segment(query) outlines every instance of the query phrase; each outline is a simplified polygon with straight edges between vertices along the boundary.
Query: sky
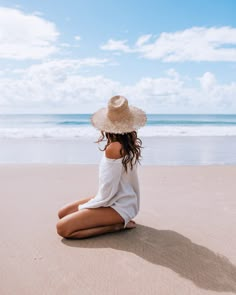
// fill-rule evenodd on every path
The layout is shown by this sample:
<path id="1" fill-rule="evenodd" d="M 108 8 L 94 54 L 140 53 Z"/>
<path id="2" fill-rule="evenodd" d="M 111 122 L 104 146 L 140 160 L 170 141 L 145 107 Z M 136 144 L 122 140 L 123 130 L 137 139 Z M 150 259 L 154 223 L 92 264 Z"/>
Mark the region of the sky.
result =
<path id="1" fill-rule="evenodd" d="M 236 112 L 236 1 L 232 0 L 195 0 L 190 1 L 180 0 L 118 0 L 78 0 L 22 1 L 0 1 L 0 114 L 11 113 L 94 113 L 98 108 L 106 107 L 109 98 L 115 95 L 124 95 L 130 104 L 141 108 L 148 113 L 159 114 L 201 114 L 212 113 L 231 114 Z"/>

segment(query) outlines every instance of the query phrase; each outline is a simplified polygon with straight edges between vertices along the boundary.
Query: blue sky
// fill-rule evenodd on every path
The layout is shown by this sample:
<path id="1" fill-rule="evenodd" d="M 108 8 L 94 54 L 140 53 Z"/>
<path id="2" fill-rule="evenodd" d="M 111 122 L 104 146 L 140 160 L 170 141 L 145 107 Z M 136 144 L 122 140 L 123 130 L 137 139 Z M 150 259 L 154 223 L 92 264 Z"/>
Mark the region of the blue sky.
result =
<path id="1" fill-rule="evenodd" d="M 90 113 L 101 107 L 105 106 L 110 96 L 118 94 L 125 95 L 130 103 L 143 108 L 147 113 L 236 113 L 236 2 L 227 0 L 223 1 L 157 1 L 112 1 L 54 1 L 0 1 L 0 90 L 2 94 L 0 101 L 0 109 L 3 113 L 36 112 L 45 112 Z"/>

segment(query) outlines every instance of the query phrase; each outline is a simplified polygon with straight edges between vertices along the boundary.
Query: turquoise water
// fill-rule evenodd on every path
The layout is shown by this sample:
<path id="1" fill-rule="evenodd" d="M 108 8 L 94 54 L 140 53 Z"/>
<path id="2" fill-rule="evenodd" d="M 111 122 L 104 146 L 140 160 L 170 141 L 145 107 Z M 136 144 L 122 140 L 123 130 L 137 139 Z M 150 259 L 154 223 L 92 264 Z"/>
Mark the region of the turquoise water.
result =
<path id="1" fill-rule="evenodd" d="M 93 137 L 97 134 L 97 130 L 93 128 L 90 122 L 91 114 L 50 114 L 38 115 L 30 114 L 22 115 L 0 115 L 0 138 L 71 138 L 71 139 L 79 137 Z M 145 137 L 160 136 L 236 136 L 236 114 L 224 115 L 226 114 L 211 114 L 207 115 L 185 114 L 147 114 L 147 125 L 139 130 L 140 135 Z"/>
<path id="2" fill-rule="evenodd" d="M 91 114 L 45 114 L 41 115 L 27 114 L 21 114 L 19 115 L 0 115 L 0 126 L 24 126 L 28 124 L 44 126 L 50 126 L 60 125 L 71 126 L 90 125 L 90 120 Z M 147 126 L 160 125 L 191 125 L 215 125 L 219 126 L 226 125 L 236 126 L 236 114 L 211 114 L 207 115 L 185 114 L 147 114 Z"/>

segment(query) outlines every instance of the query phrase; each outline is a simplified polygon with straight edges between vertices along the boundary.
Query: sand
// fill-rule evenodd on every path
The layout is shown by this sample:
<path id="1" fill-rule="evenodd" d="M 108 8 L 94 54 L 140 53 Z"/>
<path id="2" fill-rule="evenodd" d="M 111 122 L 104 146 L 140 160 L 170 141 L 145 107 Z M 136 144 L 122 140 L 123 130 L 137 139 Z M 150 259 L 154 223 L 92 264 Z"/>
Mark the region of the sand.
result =
<path id="1" fill-rule="evenodd" d="M 98 165 L 22 165 L 0 165 L 0 190 L 1 206 L 0 223 L 1 229 L 0 252 L 0 294 L 6 295 L 27 294 L 37 295 L 48 294 L 92 294 L 164 295 L 181 294 L 236 294 L 236 166 L 140 166 L 139 171 L 141 194 L 141 209 L 135 220 L 138 226 L 134 229 L 105 234 L 81 240 L 70 240 L 62 238 L 56 234 L 57 210 L 67 203 L 96 194 L 98 182 Z"/>

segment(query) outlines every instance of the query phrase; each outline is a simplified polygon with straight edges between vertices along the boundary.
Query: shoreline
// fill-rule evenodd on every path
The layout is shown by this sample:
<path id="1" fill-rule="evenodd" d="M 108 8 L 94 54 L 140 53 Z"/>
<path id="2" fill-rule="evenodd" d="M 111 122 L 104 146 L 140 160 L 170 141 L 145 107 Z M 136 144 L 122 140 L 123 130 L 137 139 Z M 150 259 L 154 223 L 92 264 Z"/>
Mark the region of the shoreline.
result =
<path id="1" fill-rule="evenodd" d="M 165 137 L 140 137 L 143 143 L 142 157 L 141 161 L 143 165 L 179 166 L 184 165 L 196 166 L 197 165 L 203 166 L 208 165 L 236 165 L 236 136 L 190 136 L 167 136 Z M 98 138 L 83 138 L 74 140 L 48 139 L 0 139 L 1 152 L 0 155 L 0 164 L 7 163 L 46 163 L 51 164 L 55 163 L 66 164 L 99 164 L 102 155 L 98 147 L 104 148 L 105 143 L 103 142 L 99 145 L 93 142 Z"/>

